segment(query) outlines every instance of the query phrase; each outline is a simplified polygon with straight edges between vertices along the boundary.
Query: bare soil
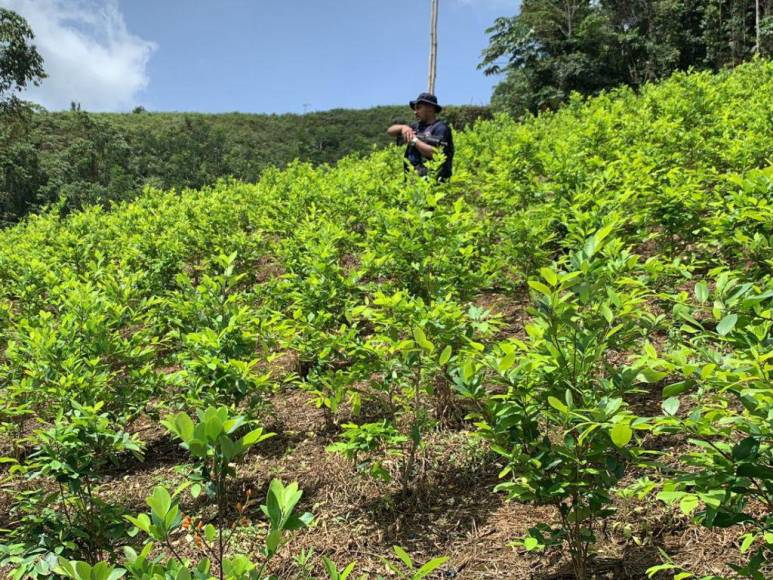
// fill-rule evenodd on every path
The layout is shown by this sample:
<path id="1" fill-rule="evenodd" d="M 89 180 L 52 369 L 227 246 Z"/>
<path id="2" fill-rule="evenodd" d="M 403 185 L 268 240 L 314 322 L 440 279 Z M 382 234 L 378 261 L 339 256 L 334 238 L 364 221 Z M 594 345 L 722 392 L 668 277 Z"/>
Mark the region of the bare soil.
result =
<path id="1" fill-rule="evenodd" d="M 405 548 L 419 564 L 438 556 L 450 557 L 434 578 L 475 579 L 549 579 L 572 578 L 568 555 L 554 549 L 545 553 L 530 553 L 516 543 L 533 525 L 558 522 L 554 508 L 516 503 L 493 491 L 503 464 L 485 443 L 472 436 L 473 427 L 463 421 L 445 422 L 429 438 L 419 460 L 424 474 L 411 495 L 402 494 L 398 483 L 383 484 L 358 471 L 348 460 L 325 450 L 335 439 L 322 411 L 313 406 L 308 394 L 298 388 L 286 388 L 272 396 L 263 425 L 277 435 L 251 450 L 230 489 L 234 505 L 250 494 L 257 501 L 244 512 L 248 524 L 233 539 L 232 546 L 248 552 L 258 548 L 264 523 L 258 507 L 272 478 L 297 482 L 304 493 L 299 509 L 314 513 L 315 522 L 310 529 L 296 533 L 282 550 L 273 570 L 281 579 L 302 577 L 294 558 L 303 550 L 314 550 L 314 574 L 321 574 L 320 556 L 325 555 L 342 567 L 356 560 L 356 576 L 389 575 L 382 558 L 389 557 L 395 544 Z M 650 498 L 619 500 L 619 510 L 598 533 L 600 540 L 593 570 L 596 578 L 645 578 L 647 568 L 662 563 L 661 549 L 678 565 L 698 574 L 733 575 L 726 563 L 739 561 L 737 542 L 744 530 L 738 527 L 716 532 L 698 527 L 673 509 Z M 187 480 L 187 455 L 156 421 L 143 416 L 131 426 L 146 444 L 145 461 L 128 459 L 108 474 L 100 491 L 104 499 L 134 514 L 148 510 L 144 500 L 158 483 L 173 489 Z M 526 320 L 525 301 L 492 294 L 481 296 L 476 304 L 501 315 L 503 336 L 522 336 Z M 659 412 L 662 385 L 656 384 L 632 402 L 643 416 Z M 6 483 L 0 490 L 0 527 L 14 526 L 9 513 L 16 489 Z M 182 511 L 207 521 L 214 516 L 201 497 L 194 500 L 185 492 Z M 669 461 L 688 447 L 683 437 L 653 442 Z M 299 363 L 293 353 L 285 353 L 274 361 L 277 374 L 294 372 Z M 201 556 L 190 539 L 183 536 L 176 539 L 175 551 L 195 557 Z M 632 472 L 623 483 L 631 483 L 642 474 Z"/>
<path id="2" fill-rule="evenodd" d="M 316 521 L 310 529 L 295 534 L 280 556 L 273 571 L 283 578 L 297 578 L 300 574 L 293 558 L 302 550 L 313 549 L 316 558 L 324 554 L 342 566 L 356 560 L 358 573 L 370 577 L 388 573 L 382 558 L 391 554 L 392 545 L 403 546 L 419 563 L 442 555 L 450 558 L 435 578 L 481 579 L 572 578 L 568 556 L 555 550 L 544 553 L 529 553 L 513 543 L 540 522 L 556 523 L 557 515 L 552 507 L 529 505 L 508 501 L 502 494 L 492 492 L 503 465 L 485 444 L 473 438 L 465 425 L 432 433 L 421 459 L 425 474 L 413 495 L 403 495 L 397 484 L 382 484 L 357 471 L 347 460 L 324 449 L 333 441 L 322 412 L 312 406 L 307 394 L 295 388 L 275 394 L 271 402 L 273 412 L 266 425 L 277 435 L 254 448 L 240 468 L 231 492 L 236 503 L 250 491 L 261 501 L 272 478 L 298 482 L 304 493 L 299 509 L 313 512 Z M 667 552 L 675 562 L 695 572 L 709 574 L 731 574 L 725 563 L 737 560 L 736 539 L 744 532 L 738 528 L 716 532 L 697 527 L 668 507 L 653 501 L 626 500 L 600 533 L 595 572 L 597 578 L 646 578 L 645 569 L 662 562 L 659 550 Z M 185 481 L 185 452 L 159 428 L 147 428 L 141 432 L 147 444 L 145 462 L 128 462 L 109 477 L 102 489 L 104 496 L 136 513 L 146 509 L 144 499 L 156 484 L 174 487 Z M 250 524 L 234 540 L 233 545 L 249 551 L 256 537 L 261 537 L 262 518 L 256 505 L 246 511 Z M 200 501 L 185 496 L 183 511 L 211 518 Z M 194 556 L 197 549 L 182 536 L 176 546 L 178 552 Z M 673 452 L 685 443 L 675 440 Z M 316 572 L 320 574 L 319 560 L 315 559 Z"/>

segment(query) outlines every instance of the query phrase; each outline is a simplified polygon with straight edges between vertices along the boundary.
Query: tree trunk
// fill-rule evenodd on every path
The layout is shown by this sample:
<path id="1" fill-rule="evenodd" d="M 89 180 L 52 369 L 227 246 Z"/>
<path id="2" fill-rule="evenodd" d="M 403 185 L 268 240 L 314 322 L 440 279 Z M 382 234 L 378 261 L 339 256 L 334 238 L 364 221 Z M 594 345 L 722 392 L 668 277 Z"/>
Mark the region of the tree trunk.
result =
<path id="1" fill-rule="evenodd" d="M 756 39 L 755 52 L 760 55 L 761 52 L 761 28 L 760 21 L 761 5 L 761 0 L 755 0 L 755 27 Z"/>

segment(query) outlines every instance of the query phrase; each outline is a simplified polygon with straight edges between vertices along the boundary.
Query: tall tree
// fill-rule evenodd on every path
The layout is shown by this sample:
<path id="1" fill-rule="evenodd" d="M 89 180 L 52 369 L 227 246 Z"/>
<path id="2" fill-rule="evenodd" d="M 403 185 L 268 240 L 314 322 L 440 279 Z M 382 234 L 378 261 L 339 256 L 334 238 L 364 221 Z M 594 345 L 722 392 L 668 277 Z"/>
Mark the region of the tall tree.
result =
<path id="1" fill-rule="evenodd" d="M 768 14 L 771 1 L 755 0 L 524 0 L 519 15 L 499 18 L 487 32 L 490 36 L 490 45 L 483 53 L 479 67 L 487 74 L 505 73 L 506 77 L 495 89 L 491 104 L 516 114 L 558 104 L 573 90 L 588 95 L 621 84 L 635 86 L 665 77 L 678 70 L 709 68 L 715 70 L 727 66 L 733 66 L 752 56 L 758 43 L 760 53 L 768 55 L 773 23 Z"/>
<path id="2" fill-rule="evenodd" d="M 34 37 L 33 33 L 25 19 L 8 9 L 0 8 L 0 224 L 13 220 L 25 213 L 36 201 L 37 192 L 46 181 L 40 166 L 39 154 L 30 136 L 31 120 L 30 108 L 16 96 L 30 83 L 37 85 L 45 76 L 42 57 L 31 43 Z"/>
<path id="3" fill-rule="evenodd" d="M 34 38 L 33 32 L 25 19 L 16 13 L 7 9 L 0 8 L 0 109 L 12 109 L 20 104 L 16 94 L 22 91 L 30 83 L 38 85 L 46 75 L 43 68 L 43 60 L 36 48 L 31 42 Z"/>
<path id="4" fill-rule="evenodd" d="M 512 101 L 507 108 L 515 112 L 525 109 L 534 110 L 559 103 L 573 91 L 592 93 L 615 82 L 617 75 L 614 69 L 614 35 L 604 14 L 593 0 L 524 0 L 519 15 L 499 18 L 486 32 L 491 35 L 490 45 L 484 52 L 480 67 L 487 74 L 507 73 L 507 78 L 495 91 L 493 102 L 502 106 L 508 100 Z"/>

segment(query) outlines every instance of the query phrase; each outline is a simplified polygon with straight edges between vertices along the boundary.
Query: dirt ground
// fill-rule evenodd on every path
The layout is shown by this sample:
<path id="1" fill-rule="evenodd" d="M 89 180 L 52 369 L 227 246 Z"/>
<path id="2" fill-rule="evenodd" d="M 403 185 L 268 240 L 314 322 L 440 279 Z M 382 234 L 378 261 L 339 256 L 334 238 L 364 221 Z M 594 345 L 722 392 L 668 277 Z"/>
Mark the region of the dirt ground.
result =
<path id="1" fill-rule="evenodd" d="M 304 494 L 299 509 L 312 512 L 316 520 L 309 529 L 294 533 L 273 567 L 279 578 L 304 578 L 295 560 L 299 553 L 313 550 L 312 569 L 314 575 L 322 575 L 320 556 L 325 555 L 341 568 L 350 562 L 357 561 L 355 577 L 388 574 L 382 558 L 391 556 L 393 545 L 404 547 L 419 564 L 441 555 L 450 558 L 434 578 L 475 579 L 572 578 L 568 555 L 556 550 L 532 554 L 514 543 L 537 523 L 556 523 L 557 515 L 553 507 L 528 505 L 510 501 L 493 490 L 503 465 L 485 443 L 472 436 L 473 427 L 460 420 L 430 433 L 420 459 L 423 475 L 414 493 L 405 496 L 397 483 L 383 484 L 359 472 L 344 458 L 325 450 L 335 440 L 322 412 L 313 406 L 309 396 L 299 388 L 285 388 L 270 399 L 263 425 L 277 435 L 251 449 L 230 490 L 235 504 L 250 493 L 257 502 L 245 511 L 247 525 L 234 538 L 233 547 L 248 552 L 256 549 L 264 535 L 259 508 L 272 477 L 287 482 L 297 481 Z M 661 549 L 677 564 L 697 574 L 733 575 L 726 563 L 738 561 L 737 541 L 744 531 L 738 527 L 716 532 L 695 526 L 672 509 L 650 498 L 619 500 L 618 513 L 600 530 L 594 569 L 596 578 L 645 578 L 647 568 L 662 563 Z M 186 481 L 187 455 L 156 421 L 144 416 L 131 427 L 146 442 L 145 461 L 128 460 L 110 473 L 100 491 L 104 498 L 134 514 L 148 510 L 145 501 L 155 485 L 162 484 L 171 489 Z M 480 300 L 478 304 L 501 314 L 504 335 L 521 335 L 525 319 L 523 304 L 506 304 L 495 296 Z M 6 485 L 0 491 L 0 528 L 11 526 L 8 515 L 14 489 Z M 658 412 L 660 391 L 656 386 L 635 402 L 642 412 Z M 182 502 L 183 512 L 209 518 L 201 497 L 195 500 L 186 493 Z M 174 546 L 178 553 L 199 557 L 192 542 L 181 534 Z M 673 454 L 687 443 L 677 440 L 657 443 L 661 450 Z M 638 475 L 634 472 L 625 481 L 633 481 Z"/>
<path id="2" fill-rule="evenodd" d="M 302 551 L 313 549 L 316 574 L 321 572 L 319 556 L 325 555 L 341 566 L 356 560 L 358 573 L 371 577 L 388 572 L 381 558 L 390 556 L 393 545 L 400 545 L 420 563 L 441 555 L 450 557 L 435 578 L 480 579 L 572 578 L 568 556 L 555 550 L 544 553 L 529 553 L 512 543 L 540 522 L 556 523 L 554 508 L 507 501 L 504 495 L 492 492 L 503 464 L 481 442 L 473 438 L 465 425 L 432 433 L 421 459 L 425 474 L 414 495 L 404 496 L 397 485 L 377 482 L 359 472 L 345 459 L 324 449 L 334 440 L 321 411 L 313 407 L 306 392 L 290 388 L 273 396 L 271 418 L 266 427 L 277 435 L 253 448 L 241 466 L 231 492 L 236 501 L 252 489 L 252 496 L 262 501 L 271 478 L 297 482 L 304 493 L 299 509 L 312 512 L 316 519 L 311 528 L 294 534 L 273 569 L 282 579 L 302 576 L 293 559 Z M 646 578 L 646 568 L 661 563 L 660 548 L 670 555 L 675 562 L 692 571 L 707 574 L 730 574 L 725 564 L 738 559 L 735 541 L 743 532 L 738 528 L 717 533 L 695 526 L 669 508 L 654 501 L 626 500 L 602 531 L 594 570 L 598 578 Z M 127 464 L 110 477 L 102 490 L 105 496 L 134 512 L 145 511 L 144 499 L 155 484 L 172 487 L 185 481 L 185 452 L 158 427 L 149 426 L 141 433 L 147 442 L 146 461 Z M 244 528 L 233 544 L 248 551 L 262 536 L 258 506 L 248 511 L 258 523 Z M 201 514 L 201 501 L 185 496 L 183 512 Z M 176 547 L 180 553 L 196 554 L 192 544 L 181 536 Z"/>

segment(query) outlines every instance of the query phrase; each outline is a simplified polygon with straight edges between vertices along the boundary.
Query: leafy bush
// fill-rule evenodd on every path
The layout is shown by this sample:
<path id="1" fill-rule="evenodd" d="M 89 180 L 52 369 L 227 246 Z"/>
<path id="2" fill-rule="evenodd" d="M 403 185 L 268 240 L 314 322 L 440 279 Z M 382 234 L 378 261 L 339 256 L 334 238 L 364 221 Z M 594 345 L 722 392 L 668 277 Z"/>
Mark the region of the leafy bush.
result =
<path id="1" fill-rule="evenodd" d="M 570 256 L 566 273 L 547 268 L 541 269 L 542 281 L 528 281 L 537 296 L 532 322 L 526 327 L 529 341 L 504 342 L 485 360 L 507 391 L 489 393 L 471 380 L 477 369 L 468 363 L 461 373 L 461 391 L 477 401 L 482 409 L 482 434 L 495 444 L 494 449 L 508 461 L 501 475 L 509 480 L 496 486 L 511 498 L 556 506 L 561 526 L 540 525 L 532 529 L 523 543 L 529 550 L 566 544 L 577 578 L 589 577 L 588 564 L 600 520 L 614 513 L 610 491 L 642 452 L 633 432 L 651 429 L 647 421 L 634 415 L 626 402 L 635 386 L 636 371 L 608 360 L 609 351 L 625 352 L 633 349 L 651 321 L 642 309 L 642 290 L 624 288 L 635 281 L 623 277 L 638 262 L 609 237 L 613 226 L 608 226 L 587 239 L 583 248 Z"/>
<path id="2" fill-rule="evenodd" d="M 269 528 L 262 551 L 263 562 L 258 566 L 241 553 L 226 557 L 217 539 L 222 531 L 211 524 L 193 524 L 190 516 L 183 516 L 175 495 L 171 495 L 164 487 L 156 487 L 147 501 L 151 513 L 126 518 L 152 540 L 165 544 L 175 556 L 171 559 L 152 558 L 153 542 L 146 542 L 139 554 L 131 547 L 125 547 L 125 568 L 116 567 L 105 562 L 99 562 L 93 566 L 81 561 L 74 561 L 59 557 L 56 573 L 75 580 L 112 580 L 126 576 L 140 580 L 150 578 L 198 579 L 207 580 L 218 578 L 222 580 L 268 580 L 276 577 L 265 573 L 266 567 L 271 558 L 275 556 L 287 532 L 303 528 L 311 522 L 312 518 L 308 513 L 299 516 L 293 511 L 302 494 L 295 483 L 285 486 L 278 480 L 272 480 L 265 503 L 261 508 L 269 522 Z M 172 536 L 188 532 L 198 550 L 207 555 L 197 562 L 179 556 L 172 543 Z M 211 570 L 214 562 L 216 573 Z"/>
<path id="3" fill-rule="evenodd" d="M 659 498 L 667 503 L 678 503 L 680 510 L 704 526 L 725 528 L 743 523 L 748 530 L 740 540 L 741 553 L 749 554 L 746 566 L 732 566 L 736 573 L 742 577 L 764 578 L 763 567 L 773 552 L 773 520 L 770 515 L 773 504 L 773 419 L 770 413 L 773 396 L 771 385 L 770 344 L 773 327 L 773 289 L 760 289 L 749 283 L 744 283 L 725 272 L 712 282 L 713 292 L 705 281 L 696 282 L 692 302 L 685 295 L 678 295 L 673 309 L 682 322 L 679 349 L 660 358 L 654 357 L 646 363 L 660 372 L 682 379 L 664 386 L 663 416 L 658 420 L 657 431 L 666 434 L 685 434 L 692 445 L 680 458 L 682 467 L 666 475 Z M 754 505 L 765 506 L 761 513 Z"/>
<path id="4" fill-rule="evenodd" d="M 29 491 L 20 491 L 16 497 L 17 502 L 13 512 L 19 521 L 8 537 L 12 545 L 5 545 L 6 563 L 14 566 L 16 577 L 46 575 L 50 571 L 52 555 L 80 556 L 93 563 L 111 554 L 126 532 L 120 508 L 103 500 L 99 494 L 99 485 L 108 466 L 116 466 L 125 454 L 130 453 L 138 458 L 142 458 L 142 444 L 137 438 L 115 427 L 107 413 L 101 412 L 102 404 L 90 407 L 72 403 L 72 410 L 60 416 L 51 428 L 36 432 L 33 438 L 35 449 L 24 461 L 13 466 L 10 473 L 32 483 L 34 487 Z"/>

